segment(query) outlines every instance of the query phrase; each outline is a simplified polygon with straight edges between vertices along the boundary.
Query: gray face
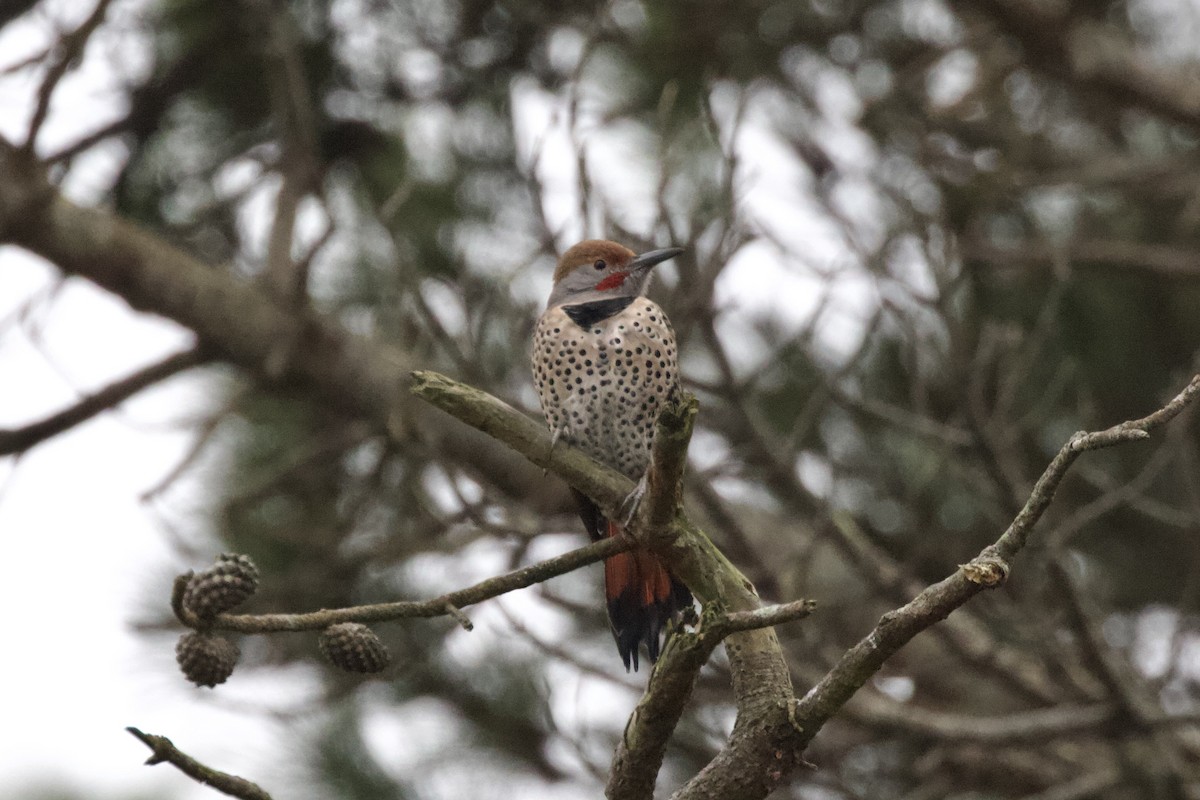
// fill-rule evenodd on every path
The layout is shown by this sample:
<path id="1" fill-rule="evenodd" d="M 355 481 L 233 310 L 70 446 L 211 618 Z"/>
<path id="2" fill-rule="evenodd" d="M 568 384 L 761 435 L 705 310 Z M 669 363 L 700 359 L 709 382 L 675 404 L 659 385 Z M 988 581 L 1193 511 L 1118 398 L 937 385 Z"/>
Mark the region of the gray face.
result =
<path id="1" fill-rule="evenodd" d="M 643 253 L 625 264 L 612 264 L 599 260 L 577 266 L 555 285 L 548 303 L 550 307 L 571 303 L 583 303 L 616 298 L 638 296 L 644 293 L 649 283 L 652 267 L 681 253 L 682 248 L 667 248 Z"/>
<path id="2" fill-rule="evenodd" d="M 636 296 L 643 292 L 649 283 L 650 272 L 648 268 L 630 270 L 626 267 L 606 264 L 598 270 L 593 264 L 584 264 L 571 271 L 554 287 L 548 305 L 552 306 L 570 303 L 582 303 L 614 298 Z"/>

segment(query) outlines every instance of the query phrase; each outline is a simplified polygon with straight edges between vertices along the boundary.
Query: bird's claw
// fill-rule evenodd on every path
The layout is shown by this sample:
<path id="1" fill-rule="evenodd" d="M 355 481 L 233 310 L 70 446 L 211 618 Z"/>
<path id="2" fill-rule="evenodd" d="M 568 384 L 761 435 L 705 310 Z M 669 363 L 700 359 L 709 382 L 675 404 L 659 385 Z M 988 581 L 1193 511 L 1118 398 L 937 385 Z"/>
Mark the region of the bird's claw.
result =
<path id="1" fill-rule="evenodd" d="M 622 502 L 618 510 L 618 513 L 622 520 L 622 527 L 629 527 L 635 517 L 641 502 L 647 491 L 647 479 L 644 474 L 630 493 Z"/>
<path id="2" fill-rule="evenodd" d="M 562 428 L 553 428 L 551 440 L 547 455 L 547 462 L 552 458 L 555 446 L 562 434 Z M 549 471 L 549 464 L 543 468 L 543 476 L 547 475 Z"/>

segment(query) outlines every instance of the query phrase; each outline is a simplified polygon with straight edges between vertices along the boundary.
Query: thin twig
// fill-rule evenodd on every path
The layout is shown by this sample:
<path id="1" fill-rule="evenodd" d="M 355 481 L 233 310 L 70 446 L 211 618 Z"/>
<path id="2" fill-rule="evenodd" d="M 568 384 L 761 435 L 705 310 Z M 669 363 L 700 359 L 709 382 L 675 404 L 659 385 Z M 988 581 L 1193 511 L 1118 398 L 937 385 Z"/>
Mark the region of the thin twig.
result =
<path id="1" fill-rule="evenodd" d="M 35 110 L 30 120 L 23 148 L 28 152 L 33 152 L 38 134 L 48 114 L 51 98 L 55 89 L 70 67 L 77 61 L 91 35 L 101 25 L 111 0 L 99 0 L 92 12 L 77 29 L 62 38 L 56 56 L 39 88 Z"/>
<path id="2" fill-rule="evenodd" d="M 1062 559 L 1054 559 L 1049 562 L 1049 570 L 1066 600 L 1065 605 L 1081 644 L 1086 662 L 1092 669 L 1126 719 L 1141 723 L 1144 718 L 1155 714 L 1159 705 L 1148 696 L 1148 690 L 1132 668 L 1106 641 L 1097 617 L 1098 613 L 1093 610 Z"/>
<path id="3" fill-rule="evenodd" d="M 875 697 L 865 698 L 861 692 L 847 709 L 855 717 L 875 728 L 902 732 L 908 736 L 932 737 L 960 744 L 967 742 L 980 742 L 995 746 L 1026 742 L 1043 743 L 1055 737 L 1069 737 L 1073 739 L 1096 732 L 1117 720 L 1120 711 L 1114 703 L 1095 703 L 1084 705 L 1067 704 L 997 715 L 977 715 L 947 712 Z"/>
<path id="4" fill-rule="evenodd" d="M 1026 796 L 1020 800 L 1083 800 L 1098 796 L 1106 790 L 1120 784 L 1122 780 L 1122 772 L 1112 766 L 1095 771 L 1088 771 L 1069 781 L 1064 782 L 1037 793 Z"/>
<path id="5" fill-rule="evenodd" d="M 43 419 L 15 429 L 0 429 L 0 456 L 22 452 L 78 425 L 97 415 L 118 405 L 144 389 L 176 374 L 207 362 L 212 357 L 197 347 L 170 356 L 146 367 L 80 400 L 73 405 Z"/>
<path id="6" fill-rule="evenodd" d="M 845 653 L 832 670 L 798 702 L 796 713 L 797 724 L 803 728 L 802 739 L 807 742 L 826 721 L 844 705 L 887 659 L 919 633 L 947 616 L 982 590 L 1003 584 L 1007 577 L 1012 559 L 1025 546 L 1034 526 L 1046 510 L 1072 462 L 1083 452 L 1148 438 L 1149 432 L 1178 415 L 1200 392 L 1200 375 L 1196 375 L 1184 390 L 1163 407 L 1144 418 L 1124 422 L 1103 431 L 1075 434 L 1063 446 L 1039 479 L 1025 505 L 1002 536 L 970 562 L 945 579 L 928 587 L 906 605 L 884 615 L 870 634 Z"/>
<path id="7" fill-rule="evenodd" d="M 167 737 L 145 733 L 135 727 L 130 726 L 125 729 L 152 750 L 153 754 L 146 761 L 147 766 L 162 763 L 170 763 L 186 775 L 197 781 L 227 795 L 245 800 L 271 800 L 271 796 L 255 783 L 240 777 L 211 768 L 182 752 Z"/>
<path id="8" fill-rule="evenodd" d="M 345 622 L 371 623 L 407 618 L 425 618 L 450 615 L 462 624 L 465 617 L 459 609 L 538 583 L 628 550 L 634 546 L 634 541 L 625 537 L 612 537 L 543 561 L 428 600 L 418 601 L 403 601 L 330 609 L 298 614 L 221 614 L 210 622 L 202 621 L 184 608 L 181 602 L 172 602 L 175 613 L 184 624 L 190 627 L 251 633 L 291 632 L 323 629 L 330 625 Z M 470 620 L 463 625 L 469 630 Z"/>

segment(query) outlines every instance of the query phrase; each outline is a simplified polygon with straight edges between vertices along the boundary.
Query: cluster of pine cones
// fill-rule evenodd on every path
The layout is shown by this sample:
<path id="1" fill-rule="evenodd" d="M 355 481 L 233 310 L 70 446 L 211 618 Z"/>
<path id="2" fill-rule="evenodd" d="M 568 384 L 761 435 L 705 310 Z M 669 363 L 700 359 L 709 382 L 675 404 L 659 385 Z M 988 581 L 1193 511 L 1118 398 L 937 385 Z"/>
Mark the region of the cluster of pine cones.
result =
<path id="1" fill-rule="evenodd" d="M 221 554 L 213 566 L 198 573 L 182 576 L 186 581 L 181 600 L 183 611 L 197 620 L 197 629 L 181 635 L 175 649 L 177 662 L 186 678 L 197 686 L 212 687 L 225 682 L 231 675 L 240 655 L 239 648 L 229 639 L 216 635 L 209 629 L 219 615 L 231 610 L 251 597 L 257 588 L 260 573 L 250 558 L 240 554 Z M 385 646 L 371 629 L 359 623 L 345 622 L 328 626 L 319 634 L 319 649 L 329 661 L 343 670 L 359 673 L 375 673 L 385 668 L 391 659 Z"/>

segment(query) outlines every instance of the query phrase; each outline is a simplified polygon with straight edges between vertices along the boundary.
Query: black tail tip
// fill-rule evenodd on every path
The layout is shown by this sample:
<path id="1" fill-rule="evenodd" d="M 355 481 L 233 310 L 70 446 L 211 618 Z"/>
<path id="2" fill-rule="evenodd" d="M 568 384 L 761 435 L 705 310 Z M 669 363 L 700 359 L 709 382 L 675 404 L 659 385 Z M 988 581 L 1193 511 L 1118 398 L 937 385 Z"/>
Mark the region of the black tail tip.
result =
<path id="1" fill-rule="evenodd" d="M 640 631 L 627 629 L 619 632 L 614 631 L 614 637 L 616 641 L 618 651 L 624 664 L 627 674 L 632 667 L 632 671 L 637 672 L 639 668 L 639 652 L 641 641 Z M 656 652 L 651 658 L 652 664 L 657 656 L 657 648 L 654 648 Z"/>
<path id="2" fill-rule="evenodd" d="M 627 672 L 632 671 L 637 672 L 639 668 L 639 652 L 643 643 L 650 663 L 656 663 L 660 655 L 662 635 L 666 622 L 676 616 L 676 611 L 656 606 L 651 606 L 644 609 L 645 613 L 635 616 L 632 623 L 620 629 L 614 628 L 613 632 L 617 647 Z"/>
<path id="3" fill-rule="evenodd" d="M 678 620 L 681 611 L 692 606 L 693 600 L 690 592 L 679 582 L 672 578 L 672 590 L 666 599 L 645 606 L 631 592 L 624 592 L 617 598 L 607 603 L 612 631 L 618 650 L 627 672 L 631 670 L 637 673 L 639 666 L 639 652 L 644 642 L 647 657 L 652 665 L 656 663 L 660 655 L 663 635 L 671 621 Z"/>

